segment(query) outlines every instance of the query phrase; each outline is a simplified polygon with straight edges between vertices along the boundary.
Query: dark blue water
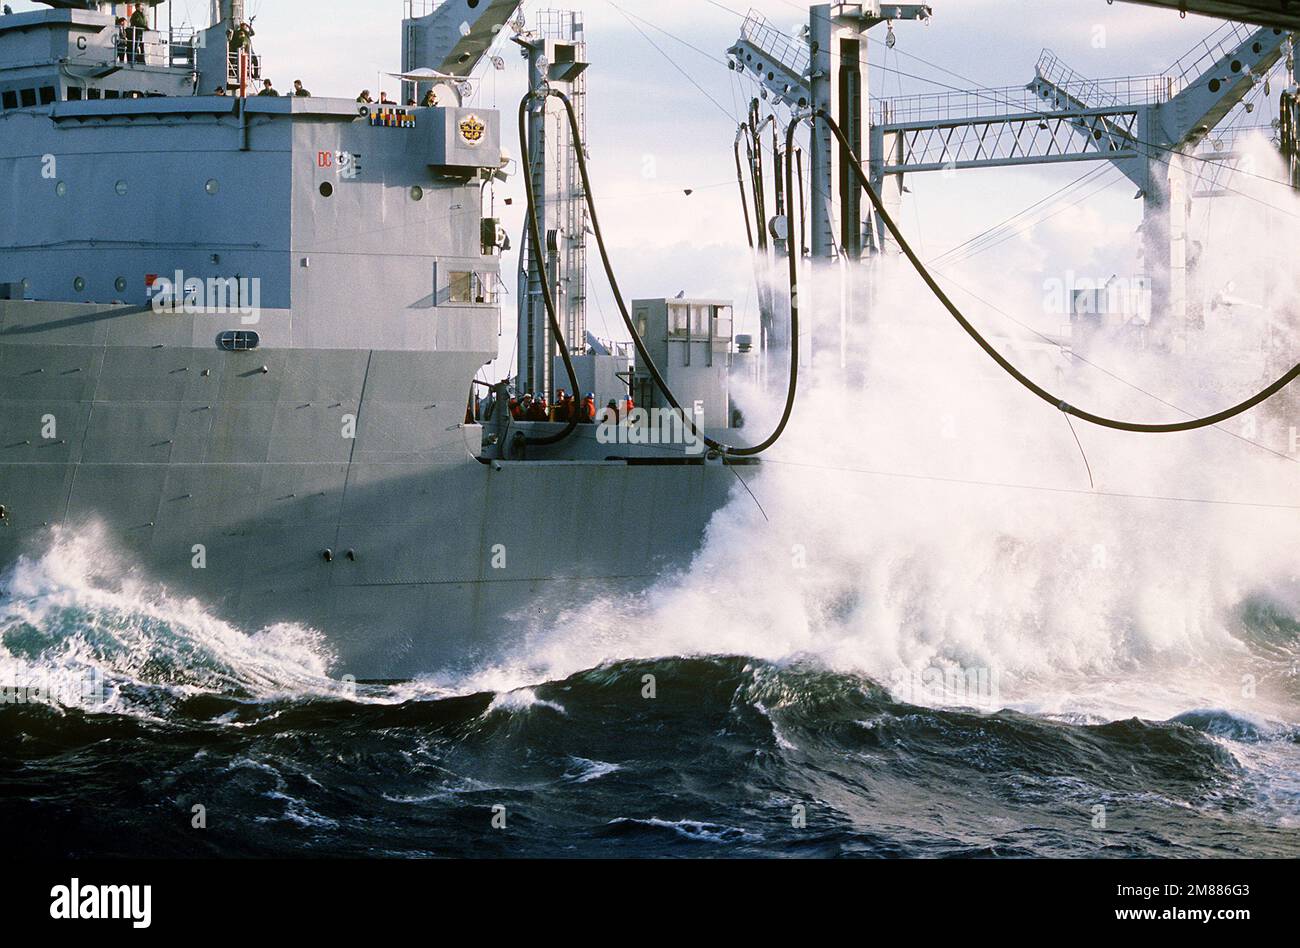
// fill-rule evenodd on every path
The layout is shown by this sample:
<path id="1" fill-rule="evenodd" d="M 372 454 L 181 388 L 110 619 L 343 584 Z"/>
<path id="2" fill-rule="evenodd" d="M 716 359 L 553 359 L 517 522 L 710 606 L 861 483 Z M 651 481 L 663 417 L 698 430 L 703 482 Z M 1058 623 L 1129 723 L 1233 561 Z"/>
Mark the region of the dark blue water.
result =
<path id="1" fill-rule="evenodd" d="M 502 699 L 491 694 L 379 704 L 331 699 L 255 700 L 235 694 L 175 699 L 154 718 L 41 707 L 6 707 L 0 715 L 0 813 L 9 843 L 27 853 L 64 856 L 621 856 L 1289 856 L 1300 852 L 1300 829 L 1260 802 L 1269 796 L 1268 777 L 1237 762 L 1229 743 L 1274 745 L 1294 761 L 1295 731 L 1265 732 L 1227 713 L 1192 713 L 1164 723 L 1129 720 L 1085 727 L 1013 713 L 983 714 L 900 705 L 868 680 L 732 657 L 616 663 Z M 656 676 L 657 697 L 641 697 L 646 674 Z M 192 827 L 194 805 L 206 809 L 206 829 Z M 1096 805 L 1106 806 L 1106 829 L 1093 828 Z"/>
<path id="2" fill-rule="evenodd" d="M 1070 683 L 1021 672 L 1017 689 L 1039 698 L 973 709 L 920 699 L 809 657 L 778 662 L 734 655 L 635 659 L 485 688 L 491 677 L 350 686 L 331 677 L 328 656 L 309 630 L 276 627 L 247 635 L 191 603 L 121 582 L 109 587 L 88 578 L 99 558 L 75 544 L 20 563 L 0 580 L 0 821 L 8 846 L 31 856 L 442 856 L 587 857 L 1294 856 L 1300 854 L 1300 729 L 1288 709 L 1300 706 L 1295 666 L 1300 624 L 1290 608 L 1257 596 L 1238 609 L 1223 651 L 1239 664 L 1215 674 L 1235 685 L 1239 667 L 1251 669 L 1253 714 L 1180 704 L 1184 677 L 1206 673 L 1207 659 L 1194 653 L 1170 662 L 1135 648 L 1115 662 L 1128 677 L 1085 676 Z M 1181 711 L 1137 717 L 1088 711 L 1091 694 L 1123 691 Z M 580 630 L 558 628 L 548 641 L 576 650 Z M 744 636 L 767 642 L 775 630 L 755 627 Z"/>

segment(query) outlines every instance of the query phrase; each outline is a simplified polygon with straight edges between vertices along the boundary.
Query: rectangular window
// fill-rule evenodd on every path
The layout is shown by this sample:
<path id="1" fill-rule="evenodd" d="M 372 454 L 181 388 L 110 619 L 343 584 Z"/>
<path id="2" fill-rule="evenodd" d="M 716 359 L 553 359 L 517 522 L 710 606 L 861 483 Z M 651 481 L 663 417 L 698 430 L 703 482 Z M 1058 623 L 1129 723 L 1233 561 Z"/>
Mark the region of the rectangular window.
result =
<path id="1" fill-rule="evenodd" d="M 498 300 L 498 292 L 499 276 L 495 273 L 482 273 L 471 271 L 449 271 L 446 289 L 437 295 L 442 304 L 495 304 Z M 437 272 L 435 266 L 435 286 L 437 279 Z"/>
<path id="2" fill-rule="evenodd" d="M 686 335 L 688 331 L 689 310 L 687 306 L 678 304 L 670 304 L 668 308 L 668 331 L 670 335 Z"/>
<path id="3" fill-rule="evenodd" d="M 110 90 L 105 90 L 104 98 L 109 99 L 119 99 L 121 94 L 119 90 Z"/>
<path id="4" fill-rule="evenodd" d="M 36 93 L 34 89 L 22 89 L 20 92 L 20 100 L 23 108 L 36 106 Z"/>
<path id="5" fill-rule="evenodd" d="M 91 100 L 100 100 L 102 94 L 100 89 L 96 88 L 90 88 L 88 91 L 88 98 Z"/>
<path id="6" fill-rule="evenodd" d="M 12 90 L 7 90 L 0 94 L 0 107 L 7 109 L 14 109 L 18 107 L 18 100 L 17 93 Z"/>
<path id="7" fill-rule="evenodd" d="M 67 101 L 80 101 L 82 98 L 82 91 L 80 87 L 69 87 L 67 91 Z"/>
<path id="8" fill-rule="evenodd" d="M 449 272 L 448 303 L 469 303 L 474 301 L 474 276 L 473 272 L 457 271 Z"/>
<path id="9" fill-rule="evenodd" d="M 714 308 L 713 327 L 713 337 L 716 339 L 731 340 L 733 331 L 733 308 L 729 306 L 719 306 Z"/>
<path id="10" fill-rule="evenodd" d="M 42 105 L 47 105 L 56 101 L 57 97 L 57 90 L 53 87 L 48 86 L 40 88 L 40 101 Z"/>

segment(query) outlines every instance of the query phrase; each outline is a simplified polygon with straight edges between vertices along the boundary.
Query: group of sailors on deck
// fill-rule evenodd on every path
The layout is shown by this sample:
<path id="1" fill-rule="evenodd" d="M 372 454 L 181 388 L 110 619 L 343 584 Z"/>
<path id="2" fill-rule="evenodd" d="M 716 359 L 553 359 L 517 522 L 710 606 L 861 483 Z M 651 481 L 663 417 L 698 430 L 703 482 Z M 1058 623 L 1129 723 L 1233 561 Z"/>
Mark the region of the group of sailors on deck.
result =
<path id="1" fill-rule="evenodd" d="M 400 104 L 389 98 L 387 93 L 381 90 L 379 101 L 375 100 L 368 89 L 363 89 L 355 100 L 359 104 L 370 104 L 382 106 L 396 106 Z M 436 93 L 431 88 L 418 103 L 418 106 L 428 108 L 437 107 L 439 103 Z M 417 107 L 417 100 L 412 97 L 406 103 L 406 107 Z"/>
<path id="2" fill-rule="evenodd" d="M 617 423 L 621 417 L 627 417 L 635 406 L 630 395 L 624 399 L 622 406 L 617 399 L 610 399 L 605 408 L 598 413 L 595 392 L 588 392 L 581 402 L 564 389 L 559 389 L 556 393 L 554 404 L 549 404 L 545 394 L 535 395 L 529 392 L 520 397 L 511 396 L 508 408 L 514 420 L 568 423 L 576 415 L 579 424 L 591 424 L 608 422 Z"/>

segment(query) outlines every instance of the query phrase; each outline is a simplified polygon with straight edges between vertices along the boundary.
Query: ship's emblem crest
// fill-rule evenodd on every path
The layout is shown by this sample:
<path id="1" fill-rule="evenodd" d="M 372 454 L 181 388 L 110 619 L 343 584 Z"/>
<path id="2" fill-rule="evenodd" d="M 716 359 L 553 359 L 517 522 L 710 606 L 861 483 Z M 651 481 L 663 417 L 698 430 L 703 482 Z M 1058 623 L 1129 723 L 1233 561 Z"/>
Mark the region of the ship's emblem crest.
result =
<path id="1" fill-rule="evenodd" d="M 459 131 L 465 142 L 471 145 L 480 145 L 486 130 L 486 124 L 475 114 L 470 114 L 459 123 Z"/>

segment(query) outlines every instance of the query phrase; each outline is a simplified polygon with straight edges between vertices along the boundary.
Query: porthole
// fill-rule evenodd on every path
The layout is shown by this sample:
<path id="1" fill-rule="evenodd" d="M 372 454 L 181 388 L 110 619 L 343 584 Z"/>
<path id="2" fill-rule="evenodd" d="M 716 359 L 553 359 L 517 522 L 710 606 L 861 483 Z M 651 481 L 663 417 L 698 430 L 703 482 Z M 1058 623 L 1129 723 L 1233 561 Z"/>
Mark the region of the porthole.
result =
<path id="1" fill-rule="evenodd" d="M 334 190 L 333 186 L 330 182 L 326 181 L 319 186 L 319 193 L 324 197 L 328 198 L 332 196 Z"/>
<path id="2" fill-rule="evenodd" d="M 74 291 L 80 293 L 86 288 L 86 282 L 84 278 L 80 276 L 74 277 L 73 285 Z"/>
<path id="3" fill-rule="evenodd" d="M 114 188 L 115 192 L 118 196 L 126 196 L 128 190 L 127 183 L 123 180 L 118 180 L 115 184 Z"/>
<path id="4" fill-rule="evenodd" d="M 125 278 L 120 276 L 115 279 L 114 286 L 116 291 L 120 293 L 125 292 L 127 287 L 127 282 Z"/>
<path id="5" fill-rule="evenodd" d="M 65 181 L 58 181 L 55 186 L 55 192 L 58 197 L 65 197 L 68 191 L 68 187 Z"/>
<path id="6" fill-rule="evenodd" d="M 219 182 L 215 179 L 209 179 L 205 184 L 204 188 L 207 194 L 214 195 L 218 193 L 219 189 Z"/>
<path id="7" fill-rule="evenodd" d="M 412 200 L 418 202 L 422 200 L 424 196 L 424 192 L 422 187 L 415 185 L 410 190 L 410 196 Z"/>
<path id="8" fill-rule="evenodd" d="M 247 351 L 257 348 L 260 343 L 260 337 L 257 332 L 249 330 L 223 331 L 218 337 L 218 344 L 221 349 L 232 352 Z"/>

